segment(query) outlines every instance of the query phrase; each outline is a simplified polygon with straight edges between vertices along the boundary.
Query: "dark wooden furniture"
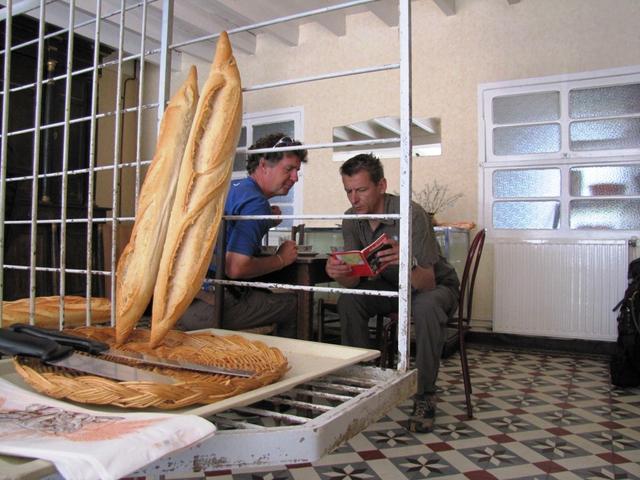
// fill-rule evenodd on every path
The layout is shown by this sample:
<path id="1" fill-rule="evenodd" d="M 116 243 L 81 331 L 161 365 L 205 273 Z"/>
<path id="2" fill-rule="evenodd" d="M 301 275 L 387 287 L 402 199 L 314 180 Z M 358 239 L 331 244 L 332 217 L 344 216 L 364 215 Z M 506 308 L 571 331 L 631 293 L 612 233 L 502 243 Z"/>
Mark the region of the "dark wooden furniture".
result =
<path id="1" fill-rule="evenodd" d="M 12 92 L 9 99 L 10 110 L 8 132 L 22 132 L 8 136 L 5 217 L 7 221 L 30 221 L 32 214 L 32 197 L 33 181 L 29 179 L 16 181 L 11 179 L 33 175 L 34 132 L 27 131 L 35 126 L 36 101 L 35 86 Z M 38 174 L 54 174 L 63 170 L 64 126 L 49 127 L 49 125 L 63 122 L 65 115 L 66 80 L 62 78 L 44 84 L 42 90 L 40 152 L 38 160 Z M 4 264 L 29 267 L 31 228 L 29 224 L 7 224 L 5 228 Z M 38 179 L 37 220 L 53 220 L 62 218 L 62 175 Z M 60 223 L 40 223 L 36 233 L 36 267 L 60 267 Z M 88 120 L 69 124 L 68 160 L 67 171 L 79 170 L 88 168 L 90 148 L 90 124 Z M 37 79 L 37 41 L 11 52 L 11 88 L 33 84 Z M 94 201 L 88 198 L 89 172 L 68 174 L 66 198 L 68 219 L 88 218 L 87 206 Z M 54 79 L 66 72 L 67 52 L 67 33 L 46 37 L 45 43 L 43 80 Z M 86 268 L 87 236 L 87 224 L 79 222 L 66 224 L 66 268 L 82 269 Z M 92 72 L 72 76 L 70 107 L 71 120 L 90 115 L 91 102 Z M 5 269 L 3 296 L 5 300 L 28 297 L 30 293 L 28 270 Z M 38 37 L 38 21 L 26 16 L 13 17 L 12 45 L 22 44 Z M 73 71 L 93 66 L 93 43 L 77 35 L 74 39 Z M 54 272 L 39 272 L 36 277 L 36 295 L 59 295 L 59 274 Z M 65 278 L 65 294 L 86 294 L 86 277 L 81 274 L 67 274 Z M 103 269 L 101 224 L 94 224 L 92 254 L 94 269 Z M 104 295 L 104 278 L 95 274 L 92 279 L 93 295 Z M 94 207 L 94 217 L 104 217 L 107 210 Z M 59 28 L 47 25 L 46 34 L 57 32 Z M 4 29 L 0 29 L 0 42 L 4 43 Z M 100 55 L 110 53 L 104 49 Z"/>

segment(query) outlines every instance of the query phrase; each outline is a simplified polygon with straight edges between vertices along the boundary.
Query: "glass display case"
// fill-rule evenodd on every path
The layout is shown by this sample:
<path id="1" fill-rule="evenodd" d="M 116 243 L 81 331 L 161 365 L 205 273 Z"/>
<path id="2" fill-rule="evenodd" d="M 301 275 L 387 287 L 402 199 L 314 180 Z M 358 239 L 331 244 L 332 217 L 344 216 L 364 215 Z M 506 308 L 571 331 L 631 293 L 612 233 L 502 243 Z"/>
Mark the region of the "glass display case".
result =
<path id="1" fill-rule="evenodd" d="M 436 226 L 434 229 L 436 234 L 436 238 L 440 246 L 443 255 L 456 270 L 459 279 L 461 279 L 464 270 L 466 258 L 470 242 L 470 230 L 461 228 L 445 226 Z"/>

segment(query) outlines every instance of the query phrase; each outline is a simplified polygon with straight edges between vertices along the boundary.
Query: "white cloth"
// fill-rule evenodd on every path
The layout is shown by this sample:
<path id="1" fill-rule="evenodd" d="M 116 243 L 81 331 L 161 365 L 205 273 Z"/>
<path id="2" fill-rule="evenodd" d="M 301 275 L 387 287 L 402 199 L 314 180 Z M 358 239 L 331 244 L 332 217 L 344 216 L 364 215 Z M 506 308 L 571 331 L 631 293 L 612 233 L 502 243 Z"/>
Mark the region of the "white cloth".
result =
<path id="1" fill-rule="evenodd" d="M 128 413 L 116 411 L 109 413 L 96 412 L 30 392 L 0 378 L 0 453 L 24 457 L 44 459 L 53 462 L 60 474 L 68 480 L 119 479 L 171 452 L 187 446 L 212 434 L 215 430 L 215 426 L 203 418 L 192 415 L 153 413 Z"/>

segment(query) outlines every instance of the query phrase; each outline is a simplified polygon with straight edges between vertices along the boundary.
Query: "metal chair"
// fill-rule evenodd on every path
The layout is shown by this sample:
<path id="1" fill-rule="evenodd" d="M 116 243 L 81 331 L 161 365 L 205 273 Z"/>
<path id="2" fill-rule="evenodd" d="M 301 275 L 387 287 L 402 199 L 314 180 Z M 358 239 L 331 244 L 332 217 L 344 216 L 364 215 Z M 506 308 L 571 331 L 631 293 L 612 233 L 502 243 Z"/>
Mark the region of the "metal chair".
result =
<path id="1" fill-rule="evenodd" d="M 473 416 L 471 397 L 472 390 L 469 367 L 467 358 L 465 337 L 470 328 L 474 287 L 478 268 L 483 249 L 486 234 L 486 230 L 482 229 L 476 234 L 469 248 L 460 285 L 460 292 L 457 313 L 447 321 L 447 327 L 457 329 L 458 342 L 459 348 L 467 412 L 467 417 L 472 420 Z M 395 345 L 398 317 L 397 312 L 389 315 L 390 321 L 385 325 L 381 347 L 381 364 L 388 365 L 393 364 L 392 349 Z"/>

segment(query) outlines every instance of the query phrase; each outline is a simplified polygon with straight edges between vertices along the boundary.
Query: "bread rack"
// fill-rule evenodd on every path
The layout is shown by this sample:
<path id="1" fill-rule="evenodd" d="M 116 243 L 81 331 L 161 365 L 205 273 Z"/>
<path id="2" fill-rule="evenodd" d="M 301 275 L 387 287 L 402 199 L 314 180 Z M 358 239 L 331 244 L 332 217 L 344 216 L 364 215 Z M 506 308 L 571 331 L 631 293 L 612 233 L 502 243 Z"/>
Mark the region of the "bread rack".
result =
<path id="1" fill-rule="evenodd" d="M 318 459 L 358 432 L 415 391 L 416 374 L 408 369 L 408 318 L 410 314 L 409 267 L 410 249 L 402 249 L 400 261 L 400 290 L 391 296 L 398 296 L 400 324 L 398 331 L 399 359 L 397 371 L 352 364 L 351 360 L 328 374 L 308 380 L 290 389 L 260 399 L 257 404 L 247 400 L 246 404 L 207 416 L 218 425 L 220 431 L 207 441 L 157 462 L 134 474 L 216 470 L 259 465 L 263 466 L 311 462 Z M 399 215 L 367 217 L 400 219 L 400 243 L 410 246 L 411 147 L 411 0 L 398 0 L 400 63 L 323 74 L 275 83 L 244 87 L 246 92 L 262 89 L 395 69 L 400 72 L 400 132 L 398 138 L 385 140 L 400 142 L 400 183 L 401 211 Z M 54 268 L 35 267 L 35 252 L 30 265 L 6 265 L 2 256 L 2 272 L 12 269 L 29 269 L 33 297 L 35 293 L 36 272 L 51 271 L 60 274 L 60 296 L 65 294 L 65 275 L 69 273 L 85 273 L 87 277 L 87 298 L 92 296 L 92 274 L 114 278 L 116 261 L 115 246 L 111 250 L 111 271 L 102 271 L 95 266 L 88 248 L 85 270 L 75 271 L 67 268 L 65 230 L 68 221 L 63 201 L 61 220 L 57 224 L 61 232 L 61 264 Z M 163 0 L 162 45 L 152 53 L 160 55 L 160 73 L 157 104 L 143 105 L 141 99 L 137 107 L 129 110 L 140 112 L 148 108 L 156 108 L 160 117 L 168 96 L 171 66 L 170 50 L 189 43 L 171 44 L 170 36 L 172 19 L 173 0 Z M 353 0 L 315 10 L 229 30 L 230 35 L 310 16 L 371 3 L 377 0 Z M 36 478 L 56 474 L 51 464 L 39 460 L 25 461 L 10 459 L 0 465 L 0 472 L 8 465 L 15 473 L 15 478 Z M 86 219 L 72 221 L 86 221 L 89 246 L 93 223 L 112 225 L 112 245 L 116 244 L 118 223 L 134 219 L 120 216 L 117 197 L 122 187 L 114 174 L 112 218 L 94 218 L 91 207 Z M 125 110 L 120 99 L 123 74 L 124 53 L 122 47 L 124 32 L 122 27 L 119 31 L 121 48 L 113 54 L 117 57 L 118 100 L 113 114 L 116 125 L 115 147 L 119 147 L 121 140 L 120 122 Z M 11 133 L 8 129 L 9 104 L 3 102 L 2 159 L 6 166 L 6 139 Z M 303 146 L 310 150 L 339 146 L 376 144 L 375 139 L 310 145 Z M 273 218 L 318 219 L 344 218 L 344 215 L 283 215 Z M 32 182 L 36 189 L 40 180 L 51 175 L 39 173 L 36 166 L 34 174 L 18 179 Z M 67 176 L 74 173 L 65 162 L 62 174 L 63 198 L 66 198 Z M 34 230 L 41 223 L 35 206 L 31 221 L 22 221 Z M 89 169 L 89 191 L 93 192 L 96 167 L 92 160 Z M 10 69 L 5 67 L 4 100 L 8 100 L 11 86 L 7 79 Z M 106 167 L 114 172 L 123 167 L 116 148 L 113 165 Z M 341 292 L 349 290 L 318 287 L 303 287 L 310 290 Z M 3 201 L 0 207 L 0 220 L 7 226 L 5 206 Z M 90 121 L 93 128 L 97 119 L 93 97 Z M 5 66 L 12 47 L 9 34 L 5 49 Z M 142 58 L 148 53 L 143 40 L 136 58 Z M 71 118 L 67 115 L 64 120 L 64 135 L 68 135 Z M 194 39 L 192 43 L 216 39 L 217 33 L 204 38 Z M 3 15 L 9 19 L 13 13 L 10 1 Z M 0 179 L 3 186 L 7 184 L 7 175 L 3 168 Z M 40 138 L 39 124 L 32 130 L 36 141 Z M 70 9 L 69 22 L 74 25 L 78 22 Z M 137 154 L 135 169 L 145 164 Z M 102 15 L 125 16 L 123 10 Z M 73 67 L 69 61 L 66 75 L 70 77 Z M 111 282 L 111 298 L 115 297 L 115 284 Z M 284 339 L 265 337 L 265 343 Z M 4 231 L 0 228 L 0 243 L 4 243 Z M 38 50 L 39 59 L 44 58 L 41 46 Z M 147 0 L 140 2 L 145 13 Z M 287 413 L 287 408 L 294 408 L 295 414 Z M 301 289 L 294 285 L 287 285 L 292 290 Z M 268 288 L 280 285 L 259 284 Z M 35 87 L 43 85 L 41 77 Z M 30 5 L 37 10 L 36 1 Z"/>

